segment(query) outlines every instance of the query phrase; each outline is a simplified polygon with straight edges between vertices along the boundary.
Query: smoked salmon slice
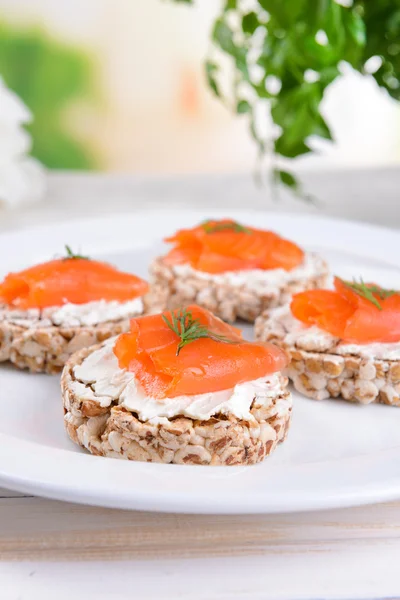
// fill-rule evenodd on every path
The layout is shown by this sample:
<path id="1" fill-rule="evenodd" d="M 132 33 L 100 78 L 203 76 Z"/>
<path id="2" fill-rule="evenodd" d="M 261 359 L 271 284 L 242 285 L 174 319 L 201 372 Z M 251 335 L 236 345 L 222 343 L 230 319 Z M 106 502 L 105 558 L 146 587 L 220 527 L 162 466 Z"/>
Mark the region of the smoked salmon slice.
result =
<path id="1" fill-rule="evenodd" d="M 225 323 L 206 310 L 196 305 L 191 305 L 184 310 L 168 311 L 160 314 L 132 319 L 130 332 L 119 336 L 114 347 L 114 352 L 118 359 L 120 368 L 133 372 L 148 396 L 155 398 L 169 398 L 185 395 L 194 395 L 219 391 L 232 388 L 237 384 L 258 379 L 283 369 L 287 364 L 287 357 L 283 350 L 269 343 L 253 343 L 244 341 L 239 330 Z M 182 327 L 178 327 L 177 332 L 170 326 L 181 322 L 184 318 L 183 332 L 194 330 L 194 338 L 179 349 L 182 338 Z M 200 331 L 205 335 L 196 337 Z"/>
<path id="2" fill-rule="evenodd" d="M 385 289 L 372 283 L 368 284 L 345 282 L 338 278 L 334 278 L 335 290 L 311 290 L 297 294 L 292 298 L 291 308 L 292 314 L 299 320 L 309 326 L 315 325 L 333 335 L 347 342 L 363 344 L 375 342 L 387 343 L 400 341 L 400 292 Z"/>
<path id="3" fill-rule="evenodd" d="M 19 309 L 40 308 L 59 306 L 68 303 L 83 304 L 93 301 L 100 300 L 125 302 L 145 294 L 148 289 L 148 284 L 137 276 L 119 271 L 114 267 L 106 263 L 84 258 L 67 258 L 42 263 L 19 272 L 8 274 L 0 285 L 0 302 Z"/>
<path id="4" fill-rule="evenodd" d="M 258 269 L 268 270 L 281 268 L 287 270 L 292 270 L 304 261 L 304 251 L 293 243 L 270 231 L 243 226 L 229 219 L 217 221 L 207 221 L 191 229 L 184 229 L 177 231 L 175 235 L 164 240 L 175 246 L 164 258 L 165 263 L 170 265 L 189 264 L 197 270 L 216 274 L 231 271 Z"/>

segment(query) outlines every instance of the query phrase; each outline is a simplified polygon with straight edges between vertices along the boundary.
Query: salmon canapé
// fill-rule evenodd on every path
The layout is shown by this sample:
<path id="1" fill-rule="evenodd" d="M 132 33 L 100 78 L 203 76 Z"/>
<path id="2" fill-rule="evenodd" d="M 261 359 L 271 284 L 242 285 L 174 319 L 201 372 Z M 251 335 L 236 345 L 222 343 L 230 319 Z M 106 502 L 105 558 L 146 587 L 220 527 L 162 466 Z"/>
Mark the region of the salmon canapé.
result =
<path id="1" fill-rule="evenodd" d="M 194 305 L 184 310 L 168 311 L 160 314 L 132 319 L 130 333 L 122 334 L 117 340 L 114 349 L 120 368 L 133 372 L 148 396 L 155 398 L 171 398 L 184 395 L 195 395 L 219 391 L 232 388 L 238 384 L 258 379 L 282 370 L 287 364 L 286 353 L 271 343 L 254 343 L 243 340 L 239 330 L 223 322 L 207 310 Z"/>
<path id="2" fill-rule="evenodd" d="M 28 369 L 32 372 L 46 372 L 52 374 L 60 371 L 66 361 L 75 351 L 95 344 L 128 330 L 130 319 L 147 311 L 149 307 L 148 294 L 148 284 L 137 276 L 119 271 L 111 265 L 74 254 L 67 246 L 67 257 L 51 260 L 14 273 L 9 273 L 0 284 L 0 362 L 10 361 L 20 369 Z"/>
<path id="3" fill-rule="evenodd" d="M 292 299 L 291 310 L 295 318 L 309 326 L 315 325 L 334 336 L 348 342 L 359 344 L 366 344 L 375 342 L 388 343 L 400 341 L 400 292 L 385 289 L 375 284 L 355 283 L 346 282 L 336 277 L 334 290 L 312 290 L 298 294 Z"/>
<path id="4" fill-rule="evenodd" d="M 288 379 L 280 371 L 288 365 L 286 353 L 270 343 L 253 343 L 245 341 L 237 329 L 221 321 L 208 311 L 194 304 L 185 308 L 132 319 L 130 332 L 74 354 L 65 366 L 61 380 L 66 430 L 73 441 L 95 455 L 151 462 L 187 465 L 250 465 L 261 461 L 286 439 L 291 419 L 292 399 L 287 387 Z"/>
<path id="5" fill-rule="evenodd" d="M 165 240 L 174 246 L 166 255 L 160 256 L 153 261 L 150 270 L 154 302 L 159 310 L 174 309 L 191 304 L 203 306 L 225 321 L 233 322 L 240 318 L 251 323 L 267 309 L 286 304 L 293 294 L 304 290 L 324 287 L 327 283 L 328 265 L 318 254 L 305 251 L 295 243 L 281 237 L 277 233 L 243 225 L 231 219 L 205 221 L 192 229 L 181 229 Z"/>
<path id="6" fill-rule="evenodd" d="M 294 295 L 290 304 L 266 312 L 257 319 L 255 326 L 256 339 L 275 343 L 288 352 L 290 360 L 286 373 L 300 393 L 316 400 L 338 398 L 361 404 L 380 403 L 393 406 L 400 406 L 400 292 L 393 289 L 386 289 L 374 283 L 366 283 L 361 280 L 346 281 L 336 277 L 334 281 L 334 289 L 310 290 Z"/>

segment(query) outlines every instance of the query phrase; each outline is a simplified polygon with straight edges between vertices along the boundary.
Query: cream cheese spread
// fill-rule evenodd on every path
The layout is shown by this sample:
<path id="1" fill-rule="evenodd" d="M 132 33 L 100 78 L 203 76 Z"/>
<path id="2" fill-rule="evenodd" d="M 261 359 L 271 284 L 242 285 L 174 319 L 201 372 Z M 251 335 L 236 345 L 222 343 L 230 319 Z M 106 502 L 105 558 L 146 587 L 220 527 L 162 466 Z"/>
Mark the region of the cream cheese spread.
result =
<path id="1" fill-rule="evenodd" d="M 190 264 L 174 265 L 172 268 L 175 274 L 179 277 L 183 278 L 194 277 L 220 285 L 228 285 L 236 287 L 244 287 L 248 290 L 260 293 L 285 287 L 288 283 L 305 281 L 321 275 L 326 271 L 326 266 L 322 258 L 315 254 L 311 253 L 306 253 L 302 264 L 291 270 L 287 271 L 281 268 L 265 270 L 259 269 L 236 271 L 229 271 L 219 274 L 213 274 L 196 270 Z"/>
<path id="2" fill-rule="evenodd" d="M 100 349 L 90 354 L 81 364 L 74 367 L 75 384 L 86 388 L 85 398 L 98 402 L 102 406 L 110 406 L 115 399 L 119 397 L 119 403 L 128 410 L 137 414 L 142 421 L 160 422 L 160 419 L 178 416 L 186 416 L 193 419 L 206 420 L 216 414 L 231 414 L 240 419 L 253 420 L 250 410 L 253 403 L 258 407 L 271 404 L 271 400 L 282 393 L 282 382 L 280 374 L 276 373 L 256 380 L 238 384 L 233 388 L 222 391 L 160 399 L 149 397 L 136 379 L 133 373 L 119 368 L 117 359 L 113 352 L 115 337 L 105 343 Z"/>
<path id="3" fill-rule="evenodd" d="M 143 302 L 142 298 L 136 298 L 127 302 L 109 301 L 102 300 L 90 302 L 85 304 L 66 304 L 51 313 L 50 318 L 55 325 L 84 326 L 90 326 L 109 321 L 113 321 L 127 319 L 140 314 L 143 312 Z M 46 316 L 46 310 L 43 310 L 43 316 Z"/>
<path id="4" fill-rule="evenodd" d="M 143 313 L 143 299 L 140 297 L 124 302 L 99 300 L 90 302 L 83 304 L 77 304 L 67 303 L 60 307 L 50 307 L 42 309 L 30 309 L 26 311 L 4 307 L 0 310 L 0 320 L 5 319 L 9 322 L 24 327 L 48 327 L 53 325 L 69 327 L 92 326 L 110 321 L 117 321 L 131 318 L 139 315 Z"/>
<path id="5" fill-rule="evenodd" d="M 289 304 L 285 306 L 274 309 L 269 313 L 270 319 L 267 323 L 268 331 L 274 333 L 285 342 L 288 346 L 301 348 L 312 351 L 323 352 L 332 352 L 339 355 L 353 355 L 368 359 L 395 360 L 400 360 L 400 342 L 390 343 L 380 343 L 376 342 L 367 344 L 359 344 L 343 342 L 329 333 L 324 331 L 316 326 L 309 327 L 298 320 L 292 315 Z"/>

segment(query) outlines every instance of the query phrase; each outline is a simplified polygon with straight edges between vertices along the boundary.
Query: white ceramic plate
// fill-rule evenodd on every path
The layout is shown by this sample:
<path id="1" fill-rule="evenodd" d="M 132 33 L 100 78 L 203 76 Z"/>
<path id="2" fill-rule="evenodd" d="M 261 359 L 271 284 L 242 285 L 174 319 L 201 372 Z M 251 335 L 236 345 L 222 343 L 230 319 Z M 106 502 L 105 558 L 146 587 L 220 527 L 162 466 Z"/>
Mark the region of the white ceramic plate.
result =
<path id="1" fill-rule="evenodd" d="M 202 467 L 138 463 L 92 456 L 83 452 L 70 441 L 64 431 L 58 377 L 28 374 L 0 364 L 0 484 L 21 491 L 58 499 L 111 507 L 187 513 L 261 513 L 304 511 L 355 505 L 400 498 L 400 409 L 387 406 L 360 406 L 338 401 L 315 402 L 294 393 L 294 411 L 292 427 L 287 441 L 261 464 L 249 467 Z M 190 226 L 205 218 L 227 216 L 228 211 L 203 214 L 197 211 L 177 212 L 138 213 L 137 215 L 76 222 L 0 235 L 0 278 L 8 272 L 61 253 L 65 243 L 88 254 L 110 260 L 120 267 L 146 277 L 148 262 L 164 249 L 160 239 L 180 226 Z M 400 287 L 400 234 L 386 229 L 343 221 L 305 216 L 231 211 L 229 215 L 241 222 L 273 229 L 311 250 L 318 251 L 329 260 L 333 272 L 348 278 L 361 275 L 367 280 L 374 280 L 391 287 Z"/>

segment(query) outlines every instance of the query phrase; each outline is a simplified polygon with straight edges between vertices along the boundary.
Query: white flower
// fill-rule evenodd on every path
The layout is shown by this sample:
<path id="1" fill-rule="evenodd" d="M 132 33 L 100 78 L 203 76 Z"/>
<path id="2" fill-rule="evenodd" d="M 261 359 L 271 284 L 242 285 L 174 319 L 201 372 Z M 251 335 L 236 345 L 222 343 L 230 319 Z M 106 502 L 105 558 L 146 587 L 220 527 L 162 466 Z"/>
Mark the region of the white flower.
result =
<path id="1" fill-rule="evenodd" d="M 45 189 L 45 171 L 40 163 L 27 155 L 31 148 L 31 139 L 28 133 L 23 129 L 23 125 L 32 121 L 32 115 L 17 95 L 6 87 L 0 76 L 0 204 L 12 208 L 24 203 L 37 201 L 43 196 Z"/>

